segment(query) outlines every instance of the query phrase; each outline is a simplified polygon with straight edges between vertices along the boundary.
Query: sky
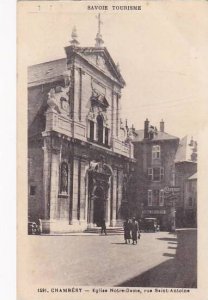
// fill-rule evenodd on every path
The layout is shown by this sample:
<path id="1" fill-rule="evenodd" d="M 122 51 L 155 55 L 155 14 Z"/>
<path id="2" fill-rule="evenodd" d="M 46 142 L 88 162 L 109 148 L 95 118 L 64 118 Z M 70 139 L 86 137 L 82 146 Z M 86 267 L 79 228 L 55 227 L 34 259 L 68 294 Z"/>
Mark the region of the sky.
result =
<path id="1" fill-rule="evenodd" d="M 196 137 L 202 128 L 207 126 L 208 109 L 207 104 L 208 86 L 207 82 L 208 74 L 208 62 L 207 58 L 208 48 L 207 38 L 208 34 L 208 20 L 206 11 L 208 2 L 200 1 L 183 2 L 179 1 L 156 1 L 133 1 L 134 5 L 141 5 L 141 11 L 112 11 L 110 7 L 116 3 L 107 0 L 108 11 L 101 11 L 102 26 L 101 31 L 104 42 L 115 63 L 119 62 L 121 73 L 126 83 L 122 93 L 121 103 L 122 109 L 121 114 L 123 118 L 127 118 L 129 125 L 134 124 L 137 130 L 143 128 L 144 120 L 148 118 L 151 124 L 158 127 L 161 119 L 165 120 L 165 131 L 175 136 L 182 137 L 188 134 Z M 96 17 L 97 12 L 87 10 L 88 2 L 81 2 L 59 3 L 55 2 L 45 3 L 31 3 L 23 9 L 19 6 L 19 16 L 18 23 L 20 44 L 19 51 L 24 54 L 24 62 L 26 66 L 65 57 L 64 47 L 70 44 L 72 27 L 76 25 L 80 46 L 94 46 L 98 26 Z M 132 2 L 120 2 L 120 5 L 132 5 Z M 91 5 L 100 4 L 92 0 Z"/>

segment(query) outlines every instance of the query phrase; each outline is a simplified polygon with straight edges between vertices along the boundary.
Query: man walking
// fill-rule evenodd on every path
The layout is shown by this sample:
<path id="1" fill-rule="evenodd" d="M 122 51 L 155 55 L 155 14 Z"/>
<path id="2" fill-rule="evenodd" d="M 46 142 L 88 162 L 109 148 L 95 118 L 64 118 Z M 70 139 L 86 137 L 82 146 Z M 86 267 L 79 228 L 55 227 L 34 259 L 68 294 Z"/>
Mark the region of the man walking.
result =
<path id="1" fill-rule="evenodd" d="M 107 235 L 106 228 L 105 220 L 104 218 L 101 222 L 101 234 L 104 232 L 105 235 Z"/>
<path id="2" fill-rule="evenodd" d="M 126 245 L 128 241 L 129 245 L 130 244 L 131 234 L 131 224 L 129 219 L 127 218 L 123 225 L 124 231 L 124 238 Z"/>
<path id="3" fill-rule="evenodd" d="M 138 234 L 139 228 L 138 223 L 135 218 L 136 217 L 133 217 L 131 226 L 132 234 L 132 238 L 133 244 L 132 242 L 133 246 L 135 244 L 137 244 Z"/>

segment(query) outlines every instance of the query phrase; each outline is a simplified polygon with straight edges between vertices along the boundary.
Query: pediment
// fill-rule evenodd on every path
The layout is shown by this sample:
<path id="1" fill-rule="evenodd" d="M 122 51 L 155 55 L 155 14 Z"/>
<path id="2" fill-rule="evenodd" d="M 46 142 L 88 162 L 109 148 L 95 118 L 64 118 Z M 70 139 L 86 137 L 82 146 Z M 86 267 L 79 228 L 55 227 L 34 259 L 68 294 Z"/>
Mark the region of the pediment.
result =
<path id="1" fill-rule="evenodd" d="M 120 72 L 114 62 L 106 48 L 79 48 L 77 51 L 82 57 L 99 70 L 105 73 L 105 75 L 117 82 L 123 87 L 125 84 L 125 82 L 120 73 Z"/>

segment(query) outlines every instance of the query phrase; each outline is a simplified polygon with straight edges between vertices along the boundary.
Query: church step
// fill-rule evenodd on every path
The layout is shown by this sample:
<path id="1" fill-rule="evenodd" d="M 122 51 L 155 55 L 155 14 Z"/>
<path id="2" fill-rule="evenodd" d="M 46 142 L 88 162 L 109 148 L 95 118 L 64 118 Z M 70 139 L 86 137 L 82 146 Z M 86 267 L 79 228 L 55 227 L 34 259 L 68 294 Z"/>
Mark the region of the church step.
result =
<path id="1" fill-rule="evenodd" d="M 121 227 L 107 227 L 106 230 L 107 234 L 113 234 L 111 235 L 115 234 L 113 235 L 119 234 L 123 234 L 123 228 Z M 100 227 L 96 227 L 94 228 L 88 228 L 83 232 L 88 233 L 97 233 L 97 234 L 101 233 L 101 229 Z"/>

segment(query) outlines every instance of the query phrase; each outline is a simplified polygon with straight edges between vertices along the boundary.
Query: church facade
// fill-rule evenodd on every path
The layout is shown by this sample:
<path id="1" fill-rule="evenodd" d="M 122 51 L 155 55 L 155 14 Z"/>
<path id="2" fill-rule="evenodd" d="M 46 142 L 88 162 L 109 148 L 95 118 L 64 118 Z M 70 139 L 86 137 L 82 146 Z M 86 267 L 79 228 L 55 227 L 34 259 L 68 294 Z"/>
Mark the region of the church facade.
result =
<path id="1" fill-rule="evenodd" d="M 76 31 L 73 29 L 71 44 L 65 48 L 66 58 L 60 59 L 28 67 L 28 215 L 31 220 L 40 219 L 43 232 L 65 232 L 82 231 L 95 226 L 99 226 L 104 218 L 107 226 L 120 226 L 124 218 L 129 214 L 128 209 L 132 195 L 131 180 L 135 167 L 134 150 L 132 140 L 134 133 L 134 128 L 128 128 L 127 124 L 123 124 L 120 118 L 121 98 L 121 91 L 125 84 L 118 68 L 115 64 L 108 51 L 103 45 L 102 37 L 99 29 L 96 39 L 96 47 L 80 47 L 77 38 Z"/>

